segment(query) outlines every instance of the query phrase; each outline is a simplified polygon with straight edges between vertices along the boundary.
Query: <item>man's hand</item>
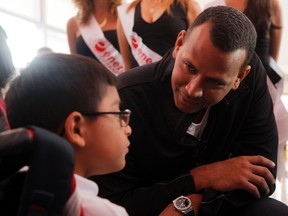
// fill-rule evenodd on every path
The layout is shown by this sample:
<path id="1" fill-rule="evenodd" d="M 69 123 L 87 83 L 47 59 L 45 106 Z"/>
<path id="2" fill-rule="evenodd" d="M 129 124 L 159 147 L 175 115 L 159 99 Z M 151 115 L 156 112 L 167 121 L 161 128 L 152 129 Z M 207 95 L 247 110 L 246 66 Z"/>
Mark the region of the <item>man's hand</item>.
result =
<path id="1" fill-rule="evenodd" d="M 269 170 L 269 168 L 274 168 L 275 166 L 274 162 L 262 156 L 238 156 L 240 157 L 231 158 L 224 161 L 217 162 L 197 167 L 190 171 L 194 179 L 196 192 L 203 189 L 208 188 L 218 191 L 226 192 L 236 190 L 244 190 L 252 194 L 254 197 L 259 198 L 260 194 L 258 188 L 260 188 L 268 194 L 269 192 L 269 188 L 267 182 L 274 184 L 275 182 L 274 176 L 272 174 Z"/>

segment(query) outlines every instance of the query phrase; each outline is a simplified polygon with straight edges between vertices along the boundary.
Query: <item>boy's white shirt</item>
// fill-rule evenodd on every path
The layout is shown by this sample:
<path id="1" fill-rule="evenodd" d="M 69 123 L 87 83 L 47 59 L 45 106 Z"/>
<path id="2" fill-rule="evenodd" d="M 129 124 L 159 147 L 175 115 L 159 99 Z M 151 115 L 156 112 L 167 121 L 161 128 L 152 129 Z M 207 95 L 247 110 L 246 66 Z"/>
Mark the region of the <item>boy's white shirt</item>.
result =
<path id="1" fill-rule="evenodd" d="M 146 46 L 143 42 L 141 37 L 135 32 L 133 32 L 135 10 L 135 8 L 131 8 L 127 14 L 127 9 L 129 5 L 128 3 L 121 5 L 117 7 L 118 13 L 118 17 L 120 21 L 123 28 L 123 30 L 129 45 L 131 48 L 132 53 L 135 59 L 140 66 L 143 65 L 158 61 L 162 59 L 162 56 L 152 50 Z"/>
<path id="2" fill-rule="evenodd" d="M 85 42 L 91 51 L 100 62 L 108 69 L 117 76 L 125 71 L 123 60 L 121 55 L 116 48 L 112 45 L 110 41 L 106 39 L 104 34 L 96 19 L 92 15 L 87 25 L 80 25 L 79 23 L 79 28 L 82 36 Z"/>
<path id="3" fill-rule="evenodd" d="M 107 199 L 102 198 L 98 196 L 99 189 L 97 184 L 90 180 L 75 174 L 74 175 L 76 182 L 76 188 L 74 192 L 70 197 L 68 201 L 65 206 L 64 215 L 69 216 L 80 216 L 81 208 L 83 212 L 83 216 L 128 216 L 128 214 L 124 208 L 111 202 Z"/>

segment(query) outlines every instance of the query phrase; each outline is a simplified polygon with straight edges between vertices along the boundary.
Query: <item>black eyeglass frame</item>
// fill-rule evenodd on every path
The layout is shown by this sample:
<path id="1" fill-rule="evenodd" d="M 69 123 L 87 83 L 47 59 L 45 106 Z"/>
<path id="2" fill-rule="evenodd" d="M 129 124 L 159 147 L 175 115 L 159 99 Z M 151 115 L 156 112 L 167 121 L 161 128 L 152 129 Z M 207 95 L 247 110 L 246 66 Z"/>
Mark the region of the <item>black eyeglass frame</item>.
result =
<path id="1" fill-rule="evenodd" d="M 101 115 L 112 114 L 117 115 L 119 116 L 120 124 L 121 127 L 125 127 L 129 125 L 130 119 L 132 112 L 130 109 L 125 109 L 124 111 L 114 112 L 81 112 L 82 115 L 87 116 L 94 116 Z"/>

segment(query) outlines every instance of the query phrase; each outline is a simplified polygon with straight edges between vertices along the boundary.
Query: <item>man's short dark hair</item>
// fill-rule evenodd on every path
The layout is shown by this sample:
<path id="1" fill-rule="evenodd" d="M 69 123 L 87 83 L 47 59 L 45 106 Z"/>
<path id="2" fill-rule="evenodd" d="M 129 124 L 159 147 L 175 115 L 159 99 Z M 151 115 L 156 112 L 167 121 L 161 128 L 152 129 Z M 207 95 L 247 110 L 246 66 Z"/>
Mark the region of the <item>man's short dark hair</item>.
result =
<path id="1" fill-rule="evenodd" d="M 29 66 L 22 71 L 19 76 L 14 79 L 11 83 L 5 99 L 7 107 L 7 115 L 12 128 L 20 127 L 28 125 L 34 125 L 45 128 L 56 133 L 60 133 L 63 128 L 63 124 L 68 115 L 73 111 L 86 112 L 95 112 L 98 108 L 98 104 L 102 98 L 108 85 L 116 85 L 116 77 L 101 64 L 95 60 L 90 58 L 78 55 L 54 54 L 45 55 L 35 58 Z"/>
<path id="2" fill-rule="evenodd" d="M 201 13 L 194 21 L 188 29 L 186 39 L 190 34 L 194 28 L 205 23 L 209 22 L 211 25 L 210 34 L 211 40 L 214 45 L 221 50 L 225 52 L 231 52 L 235 51 L 239 49 L 244 49 L 246 52 L 246 57 L 240 69 L 240 73 L 244 69 L 249 62 L 254 52 L 256 44 L 257 34 L 255 30 L 254 26 L 247 16 L 241 12 L 233 8 L 225 6 L 217 6 L 208 8 Z"/>

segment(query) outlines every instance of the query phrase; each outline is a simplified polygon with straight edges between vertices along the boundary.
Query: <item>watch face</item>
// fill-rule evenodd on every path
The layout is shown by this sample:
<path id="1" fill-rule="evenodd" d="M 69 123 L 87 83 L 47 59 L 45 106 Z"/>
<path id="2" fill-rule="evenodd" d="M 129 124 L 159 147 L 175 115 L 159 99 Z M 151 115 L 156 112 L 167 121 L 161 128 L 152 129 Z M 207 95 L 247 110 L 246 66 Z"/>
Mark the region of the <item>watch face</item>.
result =
<path id="1" fill-rule="evenodd" d="M 190 208 L 191 207 L 191 203 L 190 199 L 189 199 L 186 197 L 182 196 L 176 199 L 174 204 L 175 208 L 176 208 L 181 211 L 184 210 L 186 210 Z"/>

